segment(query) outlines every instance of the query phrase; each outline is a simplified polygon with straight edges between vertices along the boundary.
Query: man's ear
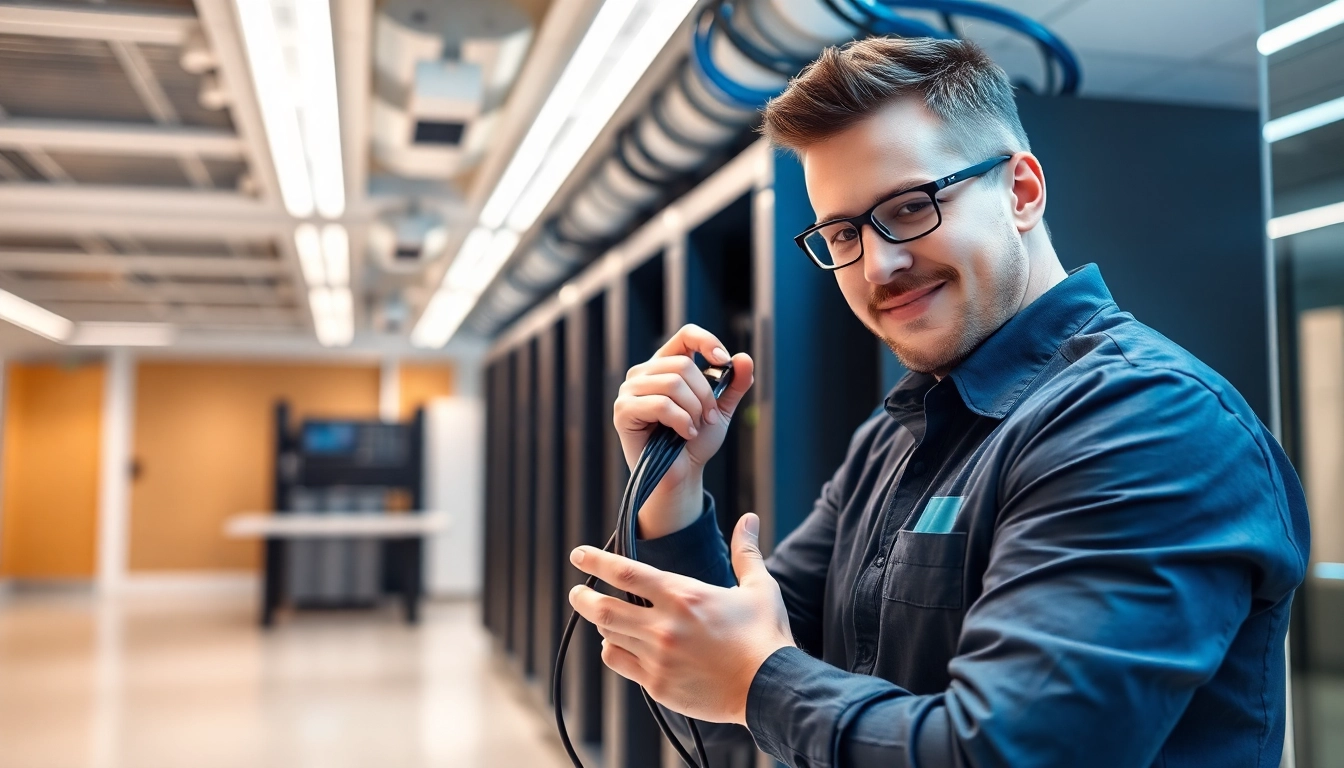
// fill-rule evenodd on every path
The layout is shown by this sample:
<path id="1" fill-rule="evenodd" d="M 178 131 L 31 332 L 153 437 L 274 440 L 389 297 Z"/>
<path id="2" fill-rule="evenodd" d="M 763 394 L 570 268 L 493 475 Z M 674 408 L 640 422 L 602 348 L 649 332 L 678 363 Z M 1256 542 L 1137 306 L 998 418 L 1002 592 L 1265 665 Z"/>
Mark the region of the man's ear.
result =
<path id="1" fill-rule="evenodd" d="M 1038 159 L 1029 152 L 1018 152 L 1006 162 L 1006 173 L 1010 178 L 1010 188 L 1012 207 L 1011 216 L 1018 231 L 1024 233 L 1034 228 L 1042 221 L 1046 206 L 1046 185 L 1043 170 Z"/>

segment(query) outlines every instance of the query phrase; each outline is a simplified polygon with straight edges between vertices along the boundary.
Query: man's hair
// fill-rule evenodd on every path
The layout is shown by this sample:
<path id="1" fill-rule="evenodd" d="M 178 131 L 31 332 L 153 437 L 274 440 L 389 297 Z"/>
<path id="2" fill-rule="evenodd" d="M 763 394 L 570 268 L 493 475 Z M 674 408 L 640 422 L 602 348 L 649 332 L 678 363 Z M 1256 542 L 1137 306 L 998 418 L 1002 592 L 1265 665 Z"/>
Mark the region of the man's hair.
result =
<path id="1" fill-rule="evenodd" d="M 1029 142 L 1018 115 L 1012 87 L 1005 73 L 976 44 L 962 40 L 874 37 L 827 48 L 790 83 L 785 91 L 766 105 L 762 132 L 773 144 L 798 153 L 849 128 L 897 99 L 916 96 L 948 129 L 942 141 L 977 162 L 999 153 L 1030 151 Z"/>

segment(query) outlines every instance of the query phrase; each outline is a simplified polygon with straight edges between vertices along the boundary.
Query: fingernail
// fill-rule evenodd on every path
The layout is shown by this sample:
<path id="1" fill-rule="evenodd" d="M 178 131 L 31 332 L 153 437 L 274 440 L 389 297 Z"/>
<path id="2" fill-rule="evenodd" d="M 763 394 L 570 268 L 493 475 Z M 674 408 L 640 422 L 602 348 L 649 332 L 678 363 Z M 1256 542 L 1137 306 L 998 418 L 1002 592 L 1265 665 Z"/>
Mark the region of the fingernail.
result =
<path id="1" fill-rule="evenodd" d="M 759 518 L 754 514 L 748 514 L 746 519 L 745 526 L 747 533 L 753 536 L 758 536 L 759 532 Z"/>
<path id="2" fill-rule="evenodd" d="M 705 411 L 705 422 L 711 424 L 715 424 L 719 423 L 719 413 L 717 407 L 711 407 Z"/>
<path id="3" fill-rule="evenodd" d="M 583 562 L 585 554 L 581 549 L 576 548 L 571 554 L 571 563 L 577 566 Z"/>
<path id="4" fill-rule="evenodd" d="M 698 434 L 698 430 L 693 426 L 689 428 L 689 432 L 692 439 L 699 435 Z"/>
<path id="5" fill-rule="evenodd" d="M 732 359 L 724 349 L 716 347 L 713 351 L 713 355 L 716 362 L 721 363 L 726 363 Z"/>

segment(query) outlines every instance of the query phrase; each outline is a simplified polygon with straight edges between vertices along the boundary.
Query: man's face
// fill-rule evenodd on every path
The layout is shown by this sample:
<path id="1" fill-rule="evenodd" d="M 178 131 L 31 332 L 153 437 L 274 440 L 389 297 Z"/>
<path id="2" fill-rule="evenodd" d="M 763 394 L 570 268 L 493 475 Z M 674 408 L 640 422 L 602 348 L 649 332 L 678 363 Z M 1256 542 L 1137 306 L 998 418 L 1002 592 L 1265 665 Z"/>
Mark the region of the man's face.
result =
<path id="1" fill-rule="evenodd" d="M 933 233 L 900 245 L 887 242 L 869 224 L 862 229 L 863 255 L 860 261 L 833 272 L 847 303 L 864 324 L 890 347 L 907 369 L 944 375 L 1020 309 L 1028 282 L 1028 254 L 1012 218 L 1012 160 L 1000 172 L 951 185 L 937 195 L 944 221 Z M 965 157 L 945 139 L 948 128 L 916 99 L 900 99 L 840 134 L 806 148 L 802 155 L 808 194 L 819 221 L 857 215 L 891 194 L 962 170 L 989 157 Z"/>

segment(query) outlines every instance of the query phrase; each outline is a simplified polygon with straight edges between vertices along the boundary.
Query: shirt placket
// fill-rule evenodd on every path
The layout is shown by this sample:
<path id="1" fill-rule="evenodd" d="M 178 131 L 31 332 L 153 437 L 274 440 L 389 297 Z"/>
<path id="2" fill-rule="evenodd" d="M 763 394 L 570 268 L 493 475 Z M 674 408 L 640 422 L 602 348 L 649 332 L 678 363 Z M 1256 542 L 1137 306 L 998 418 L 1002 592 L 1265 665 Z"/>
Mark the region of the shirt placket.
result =
<path id="1" fill-rule="evenodd" d="M 879 545 L 873 558 L 864 568 L 856 581 L 853 612 L 855 627 L 855 655 L 853 672 L 871 675 L 876 661 L 881 623 L 882 585 L 887 559 L 899 531 L 909 519 L 916 505 L 936 479 L 941 465 L 937 451 L 941 445 L 939 425 L 943 420 L 935 404 L 941 395 L 931 390 L 926 400 L 923 434 L 906 458 L 904 467 L 899 469 L 885 503 L 880 523 L 882 527 Z"/>

